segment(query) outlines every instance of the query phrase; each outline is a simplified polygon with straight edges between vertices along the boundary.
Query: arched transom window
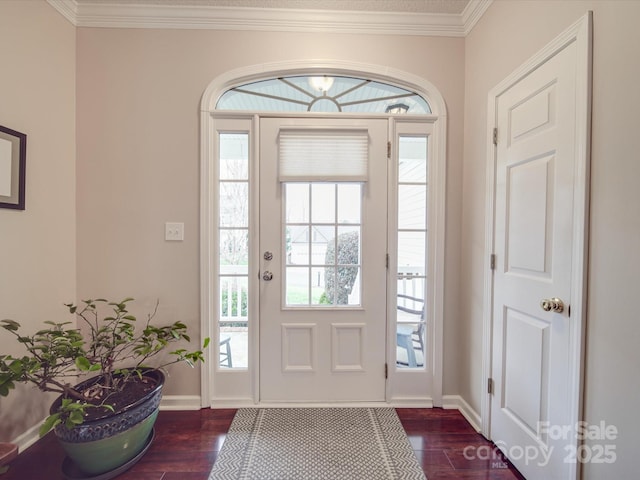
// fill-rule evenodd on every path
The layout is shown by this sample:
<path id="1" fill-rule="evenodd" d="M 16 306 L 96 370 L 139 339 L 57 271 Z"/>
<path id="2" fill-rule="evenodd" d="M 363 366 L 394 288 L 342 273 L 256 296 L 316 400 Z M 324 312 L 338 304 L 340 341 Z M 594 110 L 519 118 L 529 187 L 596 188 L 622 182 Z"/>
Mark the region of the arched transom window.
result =
<path id="1" fill-rule="evenodd" d="M 430 114 L 431 109 L 428 103 L 417 93 L 400 87 L 367 79 L 342 76 L 323 76 L 304 75 L 273 78 L 246 84 L 232 88 L 221 96 L 216 106 L 216 110 L 253 111 L 349 113 Z"/>

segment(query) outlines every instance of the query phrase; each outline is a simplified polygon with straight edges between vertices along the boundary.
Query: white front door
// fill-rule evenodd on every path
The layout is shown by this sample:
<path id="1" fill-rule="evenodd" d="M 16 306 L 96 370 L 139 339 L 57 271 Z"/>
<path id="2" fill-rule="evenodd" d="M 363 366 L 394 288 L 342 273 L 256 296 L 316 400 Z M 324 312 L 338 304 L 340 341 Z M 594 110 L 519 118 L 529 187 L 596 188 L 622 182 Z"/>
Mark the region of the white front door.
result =
<path id="1" fill-rule="evenodd" d="M 387 176 L 387 120 L 343 119 L 261 118 L 260 123 L 260 328 L 260 402 L 330 402 L 385 401 L 385 383 Z M 366 181 L 346 181 L 328 176 L 299 180 L 283 179 L 278 167 L 283 130 L 327 137 L 355 132 L 366 135 L 368 146 L 368 173 Z"/>
<path id="2" fill-rule="evenodd" d="M 496 97 L 497 130 L 495 204 L 495 266 L 493 308 L 492 371 L 493 389 L 490 430 L 491 438 L 529 480 L 568 479 L 575 468 L 575 425 L 578 408 L 575 390 L 579 382 L 580 346 L 580 318 L 570 315 L 572 302 L 580 302 L 580 285 L 576 285 L 576 272 L 582 269 L 580 256 L 574 254 L 584 228 L 584 219 L 573 213 L 584 211 L 576 191 L 583 191 L 576 173 L 583 169 L 578 139 L 581 126 L 576 111 L 586 111 L 586 107 L 578 105 L 576 90 L 578 83 L 578 57 L 576 41 L 567 45 Z M 558 427 L 565 429 L 565 435 L 557 435 Z"/>

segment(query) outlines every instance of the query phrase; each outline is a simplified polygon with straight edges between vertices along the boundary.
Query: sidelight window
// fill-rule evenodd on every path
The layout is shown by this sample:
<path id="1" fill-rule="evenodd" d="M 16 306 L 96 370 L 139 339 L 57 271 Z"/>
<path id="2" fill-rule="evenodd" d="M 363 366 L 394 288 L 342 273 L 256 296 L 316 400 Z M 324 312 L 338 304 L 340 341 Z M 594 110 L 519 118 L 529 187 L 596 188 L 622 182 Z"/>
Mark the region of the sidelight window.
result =
<path id="1" fill-rule="evenodd" d="M 219 220 L 218 224 L 219 246 L 218 258 L 219 266 L 218 315 L 220 368 L 247 368 L 248 336 L 248 277 L 249 241 L 249 135 L 245 133 L 219 133 Z"/>
<path id="2" fill-rule="evenodd" d="M 427 167 L 427 136 L 411 136 L 399 135 L 397 183 L 397 253 L 397 325 L 397 366 L 403 368 L 424 368 L 426 355 L 425 340 L 427 332 L 427 223 Z"/>

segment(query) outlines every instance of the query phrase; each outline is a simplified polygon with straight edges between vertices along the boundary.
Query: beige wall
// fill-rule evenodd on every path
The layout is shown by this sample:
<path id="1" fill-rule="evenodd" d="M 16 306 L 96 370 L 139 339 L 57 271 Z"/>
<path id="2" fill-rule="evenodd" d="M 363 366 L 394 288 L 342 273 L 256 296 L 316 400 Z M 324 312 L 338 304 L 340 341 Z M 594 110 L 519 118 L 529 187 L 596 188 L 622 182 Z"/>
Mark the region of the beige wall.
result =
<path id="1" fill-rule="evenodd" d="M 636 187 L 640 174 L 640 138 L 637 133 L 637 119 L 640 102 L 637 80 L 640 73 L 640 32 L 636 26 L 640 16 L 640 1 L 503 1 L 494 2 L 466 40 L 465 125 L 462 236 L 462 319 L 460 330 L 465 333 L 465 356 L 460 365 L 461 395 L 479 412 L 484 381 L 480 372 L 482 332 L 483 269 L 487 99 L 489 90 L 589 10 L 594 12 L 592 179 L 587 337 L 586 354 L 585 420 L 594 425 L 601 421 L 617 426 L 620 432 L 616 445 L 617 461 L 612 465 L 591 463 L 584 467 L 584 479 L 634 478 L 638 475 L 637 454 L 640 444 L 637 433 L 640 428 L 636 407 L 640 390 L 640 377 L 637 372 L 640 329 L 636 305 L 639 294 L 640 246 L 640 190 Z"/>
<path id="2" fill-rule="evenodd" d="M 464 39 L 451 38 L 184 30 L 80 29 L 78 33 L 78 296 L 134 296 L 147 306 L 159 298 L 167 317 L 181 317 L 197 330 L 199 323 L 199 110 L 202 94 L 214 78 L 232 69 L 272 62 L 317 59 L 329 59 L 389 66 L 427 79 L 439 89 L 447 103 L 449 118 L 447 257 L 447 289 L 445 338 L 448 345 L 445 361 L 445 391 L 457 393 L 457 297 L 461 199 L 461 179 L 464 82 Z M 167 384 L 167 393 L 199 395 L 199 372 L 181 370 Z M 168 221 L 185 222 L 185 242 L 164 242 L 164 224 Z"/>
<path id="3" fill-rule="evenodd" d="M 26 211 L 0 209 L 0 318 L 11 318 L 19 321 L 27 332 L 33 333 L 46 320 L 68 320 L 63 304 L 75 300 L 76 291 L 75 138 L 75 29 L 48 5 L 42 2 L 3 1 L 0 6 L 0 124 L 27 134 L 26 181 Z M 28 387 L 19 389 L 21 393 L 0 399 L 0 442 L 12 439 L 40 421 L 44 417 L 50 401 Z M 16 341 L 3 330 L 0 334 L 0 353 L 21 354 Z"/>

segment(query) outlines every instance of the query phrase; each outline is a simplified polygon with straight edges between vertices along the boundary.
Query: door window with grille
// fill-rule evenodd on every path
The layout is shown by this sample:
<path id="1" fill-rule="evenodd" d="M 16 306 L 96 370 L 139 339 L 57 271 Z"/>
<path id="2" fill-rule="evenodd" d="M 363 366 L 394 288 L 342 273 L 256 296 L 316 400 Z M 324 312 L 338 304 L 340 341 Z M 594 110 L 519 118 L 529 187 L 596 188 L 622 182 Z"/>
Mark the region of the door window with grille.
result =
<path id="1" fill-rule="evenodd" d="M 360 183 L 305 183 L 285 183 L 285 229 L 283 249 L 286 253 L 284 305 L 289 306 L 359 306 L 361 295 L 360 269 L 361 233 L 361 195 L 362 187 Z"/>

